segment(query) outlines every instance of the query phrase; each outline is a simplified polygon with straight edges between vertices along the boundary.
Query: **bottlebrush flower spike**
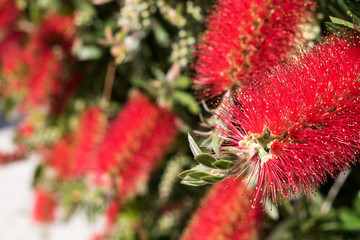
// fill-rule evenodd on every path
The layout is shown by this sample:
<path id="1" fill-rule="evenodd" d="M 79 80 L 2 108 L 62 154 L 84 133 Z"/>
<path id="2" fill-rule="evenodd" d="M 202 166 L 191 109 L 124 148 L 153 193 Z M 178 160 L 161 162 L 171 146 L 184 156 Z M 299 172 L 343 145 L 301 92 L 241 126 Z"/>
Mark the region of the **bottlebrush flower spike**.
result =
<path id="1" fill-rule="evenodd" d="M 73 139 L 72 136 L 67 135 L 62 137 L 52 146 L 53 147 L 48 148 L 43 151 L 43 155 L 45 160 L 51 167 L 55 169 L 57 176 L 60 180 L 65 180 L 70 179 L 72 178 L 71 167 L 71 159 Z"/>
<path id="2" fill-rule="evenodd" d="M 51 109 L 51 113 L 56 115 L 61 112 L 67 100 L 81 79 L 79 75 L 73 71 L 73 66 L 74 60 L 71 54 L 71 47 L 75 38 L 75 28 L 72 17 L 63 16 L 54 14 L 48 16 L 36 29 L 24 55 L 25 62 L 30 70 L 27 79 L 28 93 L 24 102 L 29 108 L 47 103 Z"/>
<path id="3" fill-rule="evenodd" d="M 235 180 L 231 178 L 213 186 L 202 201 L 201 205 L 195 213 L 186 230 L 180 240 L 191 240 L 210 239 L 215 240 L 228 239 L 251 240 L 258 239 L 262 224 L 262 211 L 261 206 L 253 209 L 250 206 L 249 198 L 250 194 L 241 180 Z"/>
<path id="4" fill-rule="evenodd" d="M 156 123 L 160 113 L 160 109 L 154 105 L 143 95 L 139 93 L 135 93 L 130 98 L 108 129 L 100 148 L 97 158 L 97 162 L 96 171 L 100 174 L 108 173 L 111 171 L 117 171 L 122 168 L 131 160 L 133 155 L 139 148 L 143 139 L 150 134 Z"/>
<path id="5" fill-rule="evenodd" d="M 22 57 L 25 46 L 24 41 L 25 36 L 26 35 L 21 32 L 13 32 L 9 34 L 0 42 L 0 59 L 1 59 L 3 75 L 5 75 L 13 73 L 19 66 L 23 60 Z"/>
<path id="6" fill-rule="evenodd" d="M 112 200 L 109 204 L 106 211 L 106 225 L 105 229 L 102 233 L 98 233 L 94 234 L 91 238 L 91 240 L 101 240 L 112 239 L 112 238 L 111 234 L 114 228 L 116 228 L 116 224 L 118 215 L 120 213 L 121 207 L 119 203 L 115 200 Z"/>
<path id="7" fill-rule="evenodd" d="M 110 229 L 114 223 L 116 223 L 118 213 L 119 213 L 121 209 L 119 203 L 114 200 L 113 201 L 112 200 L 108 206 L 106 213 L 106 218 L 107 228 L 109 228 Z"/>
<path id="8" fill-rule="evenodd" d="M 0 3 L 0 31 L 2 31 L 10 29 L 18 19 L 20 16 L 20 12 L 16 5 L 16 2 L 13 0 L 1 0 Z"/>
<path id="9" fill-rule="evenodd" d="M 325 182 L 327 174 L 333 177 L 356 161 L 355 155 L 359 152 L 360 144 L 360 124 L 359 120 L 360 112 L 360 38 L 358 33 L 349 33 L 340 36 L 330 35 L 313 48 L 303 52 L 287 63 L 275 67 L 272 71 L 250 84 L 234 97 L 235 101 L 229 101 L 217 114 L 227 128 L 216 127 L 226 141 L 220 149 L 221 153 L 232 153 L 237 155 L 238 159 L 227 173 L 238 175 L 246 174 L 253 180 L 258 182 L 253 194 L 253 200 L 258 201 L 266 200 L 270 198 L 275 202 L 277 198 L 289 198 L 300 193 L 307 194 L 308 190 L 313 192 L 318 185 Z"/>
<path id="10" fill-rule="evenodd" d="M 12 32 L 7 35 L 0 43 L 0 59 L 2 68 L 1 91 L 2 97 L 6 98 L 11 97 L 15 95 L 20 97 L 24 95 L 25 90 L 24 77 L 27 71 L 24 67 L 24 59 L 23 54 L 25 47 L 25 34 L 21 32 Z"/>
<path id="11" fill-rule="evenodd" d="M 76 28 L 73 22 L 73 17 L 61 15 L 54 14 L 50 14 L 44 19 L 39 27 L 36 32 L 34 38 L 34 42 L 35 48 L 44 49 L 48 49 L 53 47 L 57 45 L 64 49 L 66 53 L 70 53 L 74 41 L 76 30 Z"/>
<path id="12" fill-rule="evenodd" d="M 37 187 L 35 193 L 35 200 L 33 210 L 33 218 L 35 222 L 42 223 L 50 223 L 54 221 L 55 217 L 55 213 L 57 205 L 57 201 L 55 195 L 52 193 L 39 187 Z"/>
<path id="13" fill-rule="evenodd" d="M 138 150 L 134 155 L 129 163 L 125 167 L 120 170 L 118 175 L 119 179 L 119 188 L 120 198 L 123 200 L 134 196 L 138 192 L 139 188 L 147 182 L 153 170 L 165 154 L 168 147 L 174 142 L 177 132 L 173 115 L 163 110 L 158 121 L 157 122 L 151 133 L 141 140 L 140 148 Z"/>
<path id="14" fill-rule="evenodd" d="M 25 159 L 27 153 L 25 147 L 18 145 L 15 150 L 10 152 L 0 152 L 0 165 L 5 164 L 11 163 L 17 161 Z"/>
<path id="15" fill-rule="evenodd" d="M 28 77 L 28 91 L 27 99 L 24 103 L 34 106 L 38 106 L 48 102 L 49 96 L 52 86 L 52 81 L 57 78 L 57 75 L 61 73 L 62 66 L 59 62 L 55 60 L 52 52 L 49 50 L 42 53 L 41 57 L 33 61 L 29 66 L 30 67 L 34 65 L 34 67 L 31 71 Z"/>
<path id="16" fill-rule="evenodd" d="M 103 131 L 105 127 L 106 120 L 105 117 L 106 117 L 100 108 L 95 106 L 90 108 L 85 109 L 80 116 L 78 128 L 74 135 L 75 137 L 73 155 L 71 162 L 71 170 L 73 177 L 80 177 L 84 175 L 87 171 L 94 167 L 95 156 L 97 152 L 100 142 L 102 139 Z"/>
<path id="17" fill-rule="evenodd" d="M 306 0 L 302 1 L 294 0 L 219 0 L 215 9 L 212 14 L 207 20 L 207 24 L 208 29 L 205 33 L 198 47 L 196 54 L 198 58 L 194 67 L 197 73 L 195 80 L 196 88 L 202 89 L 200 95 L 206 98 L 211 98 L 231 88 L 236 84 L 243 85 L 247 85 L 250 80 L 252 80 L 257 72 L 266 70 L 283 58 L 288 55 L 289 51 L 294 49 L 294 45 L 301 41 L 300 30 L 300 25 L 308 20 L 311 14 L 308 10 L 314 8 L 314 2 Z"/>

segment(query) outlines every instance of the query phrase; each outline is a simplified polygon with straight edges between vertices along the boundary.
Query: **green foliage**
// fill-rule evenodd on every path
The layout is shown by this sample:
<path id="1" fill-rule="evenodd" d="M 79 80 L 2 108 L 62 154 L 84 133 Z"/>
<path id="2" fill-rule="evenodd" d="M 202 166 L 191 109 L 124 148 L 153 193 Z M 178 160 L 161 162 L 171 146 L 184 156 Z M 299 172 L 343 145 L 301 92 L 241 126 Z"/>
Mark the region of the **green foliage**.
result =
<path id="1" fill-rule="evenodd" d="M 350 15 L 358 20 L 360 20 L 360 2 L 356 0 L 344 0 L 344 2 L 347 8 L 348 8 L 352 15 Z"/>

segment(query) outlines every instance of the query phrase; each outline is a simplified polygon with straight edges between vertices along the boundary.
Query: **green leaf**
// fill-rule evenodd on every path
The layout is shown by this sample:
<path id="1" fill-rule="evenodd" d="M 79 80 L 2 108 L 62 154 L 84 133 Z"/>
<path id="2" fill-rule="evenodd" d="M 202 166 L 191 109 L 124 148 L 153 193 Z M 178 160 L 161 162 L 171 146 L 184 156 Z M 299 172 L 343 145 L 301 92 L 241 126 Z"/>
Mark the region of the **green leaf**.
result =
<path id="1" fill-rule="evenodd" d="M 206 172 L 198 172 L 194 171 L 196 172 L 190 173 L 187 175 L 195 179 L 200 180 L 201 180 L 202 177 L 212 176 L 208 173 Z"/>
<path id="2" fill-rule="evenodd" d="M 178 177 L 183 179 L 189 174 L 195 172 L 195 170 L 189 169 L 191 170 L 186 170 L 178 174 Z"/>
<path id="3" fill-rule="evenodd" d="M 189 132 L 188 135 L 188 139 L 190 146 L 190 148 L 195 158 L 198 155 L 203 153 L 199 147 L 190 134 Z"/>
<path id="4" fill-rule="evenodd" d="M 360 190 L 357 194 L 357 196 L 353 203 L 354 208 L 356 212 L 360 215 Z"/>
<path id="5" fill-rule="evenodd" d="M 193 114 L 199 114 L 201 110 L 194 97 L 194 96 L 189 93 L 183 91 L 177 90 L 175 90 L 172 95 L 173 99 L 182 105 L 187 107 L 189 111 Z"/>
<path id="6" fill-rule="evenodd" d="M 212 139 L 212 146 L 214 151 L 217 156 L 221 155 L 220 154 L 219 148 L 219 144 L 218 131 L 215 131 L 215 132 Z"/>
<path id="7" fill-rule="evenodd" d="M 159 23 L 157 23 L 153 25 L 154 35 L 157 42 L 161 47 L 169 47 L 171 42 L 169 34 L 165 30 Z"/>
<path id="8" fill-rule="evenodd" d="M 326 27 L 332 32 L 335 33 L 335 34 L 340 32 L 340 30 L 344 28 L 344 26 L 339 24 L 335 24 L 331 22 L 325 22 Z"/>
<path id="9" fill-rule="evenodd" d="M 350 22 L 346 21 L 342 19 L 330 16 L 330 20 L 335 24 L 341 25 L 354 29 L 354 24 Z"/>
<path id="10" fill-rule="evenodd" d="M 152 66 L 151 69 L 152 74 L 154 75 L 156 79 L 160 79 L 158 80 L 164 79 L 166 78 L 166 74 L 160 69 L 154 66 Z"/>
<path id="11" fill-rule="evenodd" d="M 75 55 L 79 60 L 84 60 L 82 61 L 89 60 L 93 60 L 100 59 L 102 56 L 102 52 L 100 48 L 94 45 L 91 45 L 87 46 L 83 46 L 76 50 Z"/>
<path id="12" fill-rule="evenodd" d="M 177 79 L 176 86 L 177 88 L 182 89 L 187 89 L 190 85 L 190 81 L 189 76 L 185 75 L 180 75 Z"/>
<path id="13" fill-rule="evenodd" d="M 201 164 L 199 164 L 197 165 L 190 170 L 194 170 L 197 171 L 210 172 L 208 171 L 213 170 L 213 166 L 212 168 L 205 166 Z"/>
<path id="14" fill-rule="evenodd" d="M 132 76 L 130 79 L 131 83 L 132 84 L 137 87 L 142 88 L 152 95 L 156 95 L 157 93 L 157 89 L 146 81 L 136 76 Z"/>
<path id="15" fill-rule="evenodd" d="M 208 183 L 217 183 L 221 181 L 226 177 L 222 176 L 214 176 L 213 175 L 209 176 L 201 177 L 202 180 Z"/>
<path id="16" fill-rule="evenodd" d="M 341 209 L 341 211 L 339 211 L 339 216 L 341 220 L 344 225 L 344 227 L 346 230 L 355 231 L 359 231 L 360 229 L 360 217 L 351 210 L 349 209 Z"/>
<path id="17" fill-rule="evenodd" d="M 36 187 L 37 182 L 39 181 L 43 171 L 43 165 L 39 164 L 41 165 L 39 165 L 36 167 L 34 175 L 32 181 L 32 187 Z"/>
<path id="18" fill-rule="evenodd" d="M 234 164 L 233 162 L 224 160 L 219 160 L 213 163 L 212 164 L 216 167 L 220 169 L 227 170 L 231 168 Z"/>
<path id="19" fill-rule="evenodd" d="M 344 2 L 346 6 L 350 11 L 350 12 L 358 18 L 360 18 L 360 1 L 358 0 L 344 0 Z"/>
<path id="20" fill-rule="evenodd" d="M 195 157 L 195 160 L 201 164 L 202 164 L 210 168 L 214 168 L 212 164 L 212 163 L 216 161 L 217 160 L 210 155 L 208 154 L 200 154 Z"/>
<path id="21" fill-rule="evenodd" d="M 240 159 L 241 158 L 237 155 L 233 153 L 224 153 L 220 155 L 220 159 L 231 161 L 235 161 Z"/>
<path id="22" fill-rule="evenodd" d="M 197 180 L 189 177 L 187 178 L 186 178 L 179 183 L 190 186 L 202 186 L 207 184 L 206 182 L 202 180 Z"/>

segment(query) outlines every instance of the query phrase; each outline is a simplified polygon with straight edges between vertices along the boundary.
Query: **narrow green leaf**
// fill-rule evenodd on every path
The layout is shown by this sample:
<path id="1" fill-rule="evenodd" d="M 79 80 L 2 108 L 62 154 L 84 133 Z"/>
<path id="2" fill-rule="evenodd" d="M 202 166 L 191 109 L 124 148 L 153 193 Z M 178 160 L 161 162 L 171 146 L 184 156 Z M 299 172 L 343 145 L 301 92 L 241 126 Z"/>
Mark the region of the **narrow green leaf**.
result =
<path id="1" fill-rule="evenodd" d="M 142 79 L 136 76 L 132 76 L 130 79 L 132 85 L 136 86 L 137 87 L 141 88 L 145 90 L 151 94 L 157 94 L 157 89 L 149 83 L 149 82 Z"/>
<path id="2" fill-rule="evenodd" d="M 225 160 L 231 161 L 235 161 L 241 158 L 237 155 L 233 153 L 224 153 L 220 155 L 220 159 Z"/>
<path id="3" fill-rule="evenodd" d="M 220 154 L 219 148 L 219 144 L 218 131 L 215 131 L 215 132 L 212 138 L 212 146 L 214 151 L 217 156 L 221 155 Z"/>
<path id="4" fill-rule="evenodd" d="M 336 34 L 340 32 L 340 30 L 344 28 L 344 26 L 339 24 L 337 24 L 330 22 L 325 22 L 326 27 L 332 32 Z"/>
<path id="5" fill-rule="evenodd" d="M 195 170 L 189 169 L 191 170 L 186 170 L 178 174 L 178 177 L 183 179 L 189 174 L 193 172 L 195 172 Z"/>
<path id="6" fill-rule="evenodd" d="M 201 180 L 202 177 L 211 176 L 209 173 L 203 172 L 192 172 L 194 173 L 189 173 L 191 174 L 187 175 L 195 179 L 200 180 Z"/>
<path id="7" fill-rule="evenodd" d="M 202 186 L 208 184 L 205 181 L 201 180 L 189 180 L 185 179 L 180 182 L 180 183 L 185 185 L 192 186 Z"/>
<path id="8" fill-rule="evenodd" d="M 153 30 L 155 38 L 158 44 L 163 47 L 169 47 L 171 43 L 169 34 L 168 33 L 161 25 L 160 23 L 156 22 L 157 23 L 153 24 Z"/>
<path id="9" fill-rule="evenodd" d="M 195 158 L 198 155 L 203 153 L 192 137 L 189 132 L 188 135 L 188 139 L 190 146 L 190 148 Z"/>
<path id="10" fill-rule="evenodd" d="M 210 168 L 214 168 L 212 164 L 212 163 L 216 161 L 217 160 L 210 155 L 208 154 L 200 154 L 195 157 L 195 160 L 201 164 L 202 164 Z"/>
<path id="11" fill-rule="evenodd" d="M 172 95 L 173 99 L 176 101 L 180 104 L 188 108 L 189 111 L 193 114 L 199 114 L 201 110 L 194 97 L 194 96 L 187 92 L 179 90 L 175 90 Z"/>
<path id="12" fill-rule="evenodd" d="M 32 186 L 35 187 L 39 180 L 42 174 L 43 170 L 43 165 L 38 165 L 35 170 L 35 171 L 32 181 Z"/>
<path id="13" fill-rule="evenodd" d="M 344 26 L 354 29 L 354 24 L 352 23 L 339 18 L 330 16 L 330 20 L 335 24 L 343 25 Z"/>
<path id="14" fill-rule="evenodd" d="M 350 11 L 353 15 L 355 15 L 354 17 L 360 18 L 360 1 L 356 0 L 344 0 L 344 2 L 346 6 Z"/>
<path id="15" fill-rule="evenodd" d="M 220 169 L 227 170 L 231 168 L 234 164 L 233 162 L 224 160 L 219 160 L 213 163 L 212 164 L 216 167 Z"/>
<path id="16" fill-rule="evenodd" d="M 201 179 L 206 182 L 209 183 L 217 183 L 221 181 L 226 177 L 222 176 L 204 176 L 206 177 L 202 177 Z"/>
<path id="17" fill-rule="evenodd" d="M 199 171 L 208 172 L 213 169 L 214 169 L 213 167 L 211 168 L 201 164 L 199 164 L 194 167 L 190 169 L 192 170 Z"/>

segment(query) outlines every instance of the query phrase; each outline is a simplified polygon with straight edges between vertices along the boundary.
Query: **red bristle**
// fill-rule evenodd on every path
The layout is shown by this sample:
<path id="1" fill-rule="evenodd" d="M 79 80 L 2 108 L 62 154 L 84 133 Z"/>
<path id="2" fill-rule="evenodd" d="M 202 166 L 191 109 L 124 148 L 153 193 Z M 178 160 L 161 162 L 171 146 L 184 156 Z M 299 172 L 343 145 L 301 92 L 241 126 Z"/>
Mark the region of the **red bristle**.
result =
<path id="1" fill-rule="evenodd" d="M 248 84 L 259 71 L 263 71 L 269 68 L 287 55 L 301 39 L 299 35 L 299 28 L 301 24 L 307 21 L 310 15 L 308 9 L 312 9 L 314 5 L 313 1 L 283 0 L 224 0 L 218 2 L 212 14 L 207 20 L 207 24 L 208 29 L 205 33 L 197 49 L 197 60 L 194 67 L 197 73 L 195 79 L 196 87 L 199 89 L 198 94 L 204 98 L 211 98 L 231 88 L 236 84 L 243 86 Z"/>
<path id="2" fill-rule="evenodd" d="M 326 181 L 327 174 L 333 177 L 356 161 L 355 157 L 360 147 L 360 125 L 358 121 L 360 113 L 360 82 L 358 81 L 360 72 L 360 51 L 359 36 L 351 34 L 348 36 L 330 35 L 313 48 L 298 54 L 298 56 L 287 63 L 277 66 L 269 73 L 259 78 L 238 94 L 234 96 L 235 102 L 230 102 L 217 114 L 229 128 L 220 130 L 229 145 L 246 152 L 254 152 L 242 160 L 241 171 L 247 169 L 248 173 L 257 178 L 257 186 L 253 195 L 254 200 L 259 201 L 270 199 L 276 201 L 278 195 L 287 198 L 300 193 L 306 194 L 315 191 L 315 187 Z"/>
<path id="3" fill-rule="evenodd" d="M 152 131 L 147 137 L 140 140 L 140 147 L 131 160 L 118 174 L 119 179 L 119 191 L 121 199 L 126 199 L 135 195 L 140 187 L 146 183 L 150 177 L 151 173 L 165 154 L 168 147 L 174 142 L 177 131 L 175 126 L 174 117 L 171 113 L 163 112 Z"/>
<path id="4" fill-rule="evenodd" d="M 213 186 L 202 201 L 201 205 L 196 211 L 186 230 L 181 238 L 183 240 L 196 240 L 205 239 L 220 240 L 224 239 L 243 240 L 251 240 L 258 239 L 261 231 L 263 219 L 262 210 L 260 206 L 259 206 L 252 210 L 249 200 L 250 192 L 246 190 L 244 183 L 240 179 L 234 180 L 232 177 L 226 180 Z"/>

